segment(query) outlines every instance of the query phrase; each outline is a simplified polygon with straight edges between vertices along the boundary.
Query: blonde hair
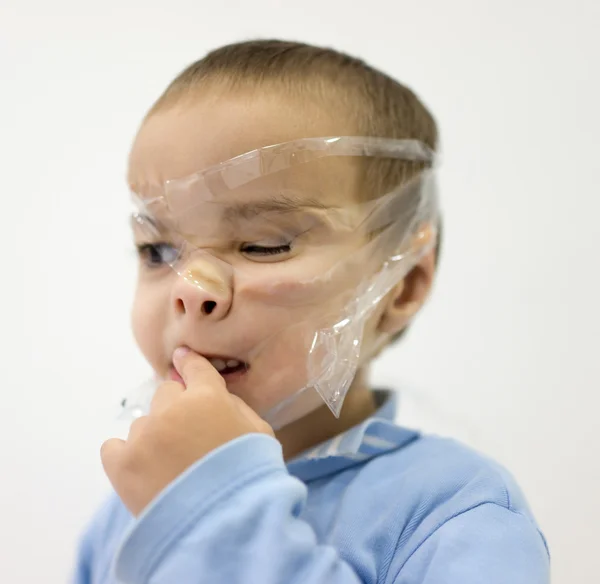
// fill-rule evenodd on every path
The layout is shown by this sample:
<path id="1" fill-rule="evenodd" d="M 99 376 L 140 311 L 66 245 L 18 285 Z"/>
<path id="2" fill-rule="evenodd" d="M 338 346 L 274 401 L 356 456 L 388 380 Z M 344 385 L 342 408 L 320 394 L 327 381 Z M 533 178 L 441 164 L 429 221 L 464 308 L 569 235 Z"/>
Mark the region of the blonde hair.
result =
<path id="1" fill-rule="evenodd" d="M 256 40 L 227 45 L 213 51 L 189 66 L 174 79 L 150 110 L 148 116 L 161 109 L 195 95 L 199 91 L 216 87 L 226 90 L 237 91 L 249 88 L 276 88 L 301 99 L 305 97 L 310 102 L 320 101 L 333 114 L 340 111 L 345 113 L 351 126 L 350 133 L 366 136 L 419 140 L 435 152 L 437 147 L 438 135 L 437 125 L 431 113 L 409 88 L 359 59 L 335 50 L 301 43 L 277 40 Z M 365 166 L 365 181 L 376 193 L 397 186 L 422 169 L 423 165 L 388 159 L 377 159 Z"/>

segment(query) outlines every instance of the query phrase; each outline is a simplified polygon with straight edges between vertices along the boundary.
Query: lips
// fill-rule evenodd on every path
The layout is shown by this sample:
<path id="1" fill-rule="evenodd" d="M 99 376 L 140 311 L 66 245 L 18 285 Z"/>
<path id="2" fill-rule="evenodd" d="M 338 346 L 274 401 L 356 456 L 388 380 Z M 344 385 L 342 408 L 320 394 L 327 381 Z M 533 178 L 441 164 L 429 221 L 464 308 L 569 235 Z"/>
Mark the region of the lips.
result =
<path id="1" fill-rule="evenodd" d="M 250 366 L 245 362 L 232 357 L 220 356 L 211 356 L 203 355 L 228 383 L 232 382 L 245 374 L 249 370 Z M 169 370 L 169 378 L 180 383 L 184 384 L 184 380 L 172 364 Z"/>
<path id="2" fill-rule="evenodd" d="M 172 365 L 169 369 L 168 378 L 173 381 L 175 381 L 183 385 L 185 385 L 185 383 L 183 379 L 176 369 Z"/>

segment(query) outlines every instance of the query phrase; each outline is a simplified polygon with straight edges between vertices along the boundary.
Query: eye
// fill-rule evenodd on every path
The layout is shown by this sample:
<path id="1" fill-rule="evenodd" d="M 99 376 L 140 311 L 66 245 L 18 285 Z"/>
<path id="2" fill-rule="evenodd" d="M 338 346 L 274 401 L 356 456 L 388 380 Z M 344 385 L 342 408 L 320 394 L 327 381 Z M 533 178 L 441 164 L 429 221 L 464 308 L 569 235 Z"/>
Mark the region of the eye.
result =
<path id="1" fill-rule="evenodd" d="M 280 255 L 290 253 L 292 249 L 291 243 L 287 243 L 282 245 L 272 246 L 265 246 L 253 244 L 244 244 L 241 249 L 242 253 L 252 256 L 264 257 Z"/>
<path id="2" fill-rule="evenodd" d="M 137 251 L 140 258 L 147 267 L 156 268 L 165 265 L 171 265 L 176 262 L 179 256 L 178 250 L 170 244 L 160 242 L 162 243 L 146 243 L 137 245 Z"/>

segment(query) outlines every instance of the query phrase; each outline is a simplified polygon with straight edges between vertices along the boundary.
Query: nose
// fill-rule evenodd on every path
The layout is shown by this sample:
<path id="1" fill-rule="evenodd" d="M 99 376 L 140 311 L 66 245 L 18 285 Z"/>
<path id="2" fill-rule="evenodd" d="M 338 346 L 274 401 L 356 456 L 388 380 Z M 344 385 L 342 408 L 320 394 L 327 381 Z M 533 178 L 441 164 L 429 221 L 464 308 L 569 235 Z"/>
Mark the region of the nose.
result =
<path id="1" fill-rule="evenodd" d="M 223 319 L 230 311 L 233 296 L 231 267 L 216 258 L 210 257 L 192 258 L 181 270 L 173 288 L 173 298 L 175 311 L 180 315 L 186 315 L 197 318 L 210 319 L 216 321 Z"/>

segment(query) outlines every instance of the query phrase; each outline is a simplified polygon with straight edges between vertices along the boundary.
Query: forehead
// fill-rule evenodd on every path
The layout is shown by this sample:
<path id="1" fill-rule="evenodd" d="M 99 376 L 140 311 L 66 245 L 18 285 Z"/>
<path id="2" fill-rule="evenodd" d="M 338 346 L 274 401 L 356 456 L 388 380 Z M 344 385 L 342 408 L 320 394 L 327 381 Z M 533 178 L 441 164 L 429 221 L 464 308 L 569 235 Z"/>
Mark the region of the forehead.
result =
<path id="1" fill-rule="evenodd" d="M 249 95 L 237 97 L 207 97 L 184 101 L 154 113 L 145 121 L 134 140 L 129 159 L 128 182 L 132 190 L 140 194 L 159 188 L 167 180 L 185 177 L 214 165 L 258 148 L 308 137 L 347 135 L 351 129 L 343 119 L 335 120 L 320 108 L 295 103 L 276 96 Z M 316 188 L 334 198 L 347 197 L 355 188 L 359 165 L 348 159 L 335 158 L 326 160 L 298 176 L 299 183 L 314 194 Z"/>

